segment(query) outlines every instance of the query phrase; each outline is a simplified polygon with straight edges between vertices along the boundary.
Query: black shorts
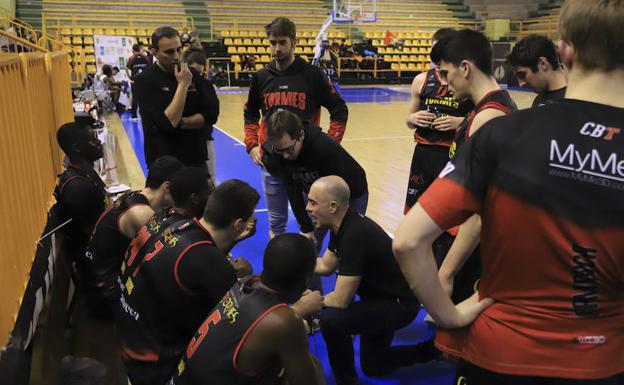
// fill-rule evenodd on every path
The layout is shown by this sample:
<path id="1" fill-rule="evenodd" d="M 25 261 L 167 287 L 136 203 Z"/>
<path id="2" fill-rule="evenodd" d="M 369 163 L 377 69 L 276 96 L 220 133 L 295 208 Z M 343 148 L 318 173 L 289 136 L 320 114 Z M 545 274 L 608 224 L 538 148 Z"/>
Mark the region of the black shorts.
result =
<path id="1" fill-rule="evenodd" d="M 449 160 L 448 154 L 449 148 L 442 146 L 417 144 L 415 147 L 410 168 L 404 213 L 406 214 L 416 203 L 418 199 L 434 181 L 445 166 Z"/>
<path id="2" fill-rule="evenodd" d="M 544 377 L 509 375 L 492 372 L 472 364 L 461 359 L 458 364 L 454 385 L 620 385 L 624 384 L 624 372 L 612 377 L 602 379 L 586 380 Z"/>

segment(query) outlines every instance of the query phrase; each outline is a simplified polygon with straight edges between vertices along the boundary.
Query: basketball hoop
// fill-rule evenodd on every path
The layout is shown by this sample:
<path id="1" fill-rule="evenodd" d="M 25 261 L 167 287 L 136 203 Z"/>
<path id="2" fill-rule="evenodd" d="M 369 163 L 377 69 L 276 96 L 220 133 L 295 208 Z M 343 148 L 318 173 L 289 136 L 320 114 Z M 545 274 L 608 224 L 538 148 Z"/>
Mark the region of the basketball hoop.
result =
<path id="1" fill-rule="evenodd" d="M 353 23 L 360 22 L 376 22 L 376 0 L 333 0 L 334 6 L 331 15 L 333 22 L 342 23 L 349 22 Z"/>

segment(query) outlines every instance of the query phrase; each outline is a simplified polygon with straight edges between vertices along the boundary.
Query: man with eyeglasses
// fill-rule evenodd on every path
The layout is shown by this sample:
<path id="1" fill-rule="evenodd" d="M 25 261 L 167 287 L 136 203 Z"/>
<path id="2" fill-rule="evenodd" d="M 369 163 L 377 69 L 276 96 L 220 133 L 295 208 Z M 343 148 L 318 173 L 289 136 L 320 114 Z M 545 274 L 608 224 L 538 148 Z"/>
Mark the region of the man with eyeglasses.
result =
<path id="1" fill-rule="evenodd" d="M 538 94 L 533 102 L 532 107 L 540 107 L 560 100 L 564 98 L 567 86 L 567 80 L 559 58 L 559 54 L 554 44 L 547 36 L 532 34 L 519 41 L 508 56 L 507 61 L 513 66 L 515 74 L 521 86 L 525 86 L 531 89 Z"/>
<path id="2" fill-rule="evenodd" d="M 214 92 L 195 70 L 182 60 L 181 52 L 182 48 L 178 31 L 170 27 L 159 27 L 152 35 L 152 51 L 157 59 L 156 65 L 150 66 L 140 74 L 136 76 L 135 85 L 142 121 L 144 136 L 145 159 L 148 169 L 154 160 L 163 155 L 174 156 L 188 166 L 206 169 L 207 153 L 205 131 L 216 122 L 219 112 L 219 102 Z"/>
<path id="3" fill-rule="evenodd" d="M 368 201 L 368 189 L 365 171 L 351 155 L 338 143 L 328 135 L 322 132 L 321 128 L 307 121 L 303 121 L 294 113 L 287 110 L 277 110 L 266 121 L 268 140 L 265 146 L 269 146 L 266 158 L 269 172 L 278 176 L 286 187 L 287 192 L 291 207 L 300 227 L 302 233 L 313 241 L 320 244 L 326 234 L 327 228 L 315 234 L 312 220 L 306 212 L 305 196 L 309 191 L 312 183 L 322 176 L 337 175 L 344 179 L 350 188 L 351 193 L 350 206 L 360 214 L 365 214 Z"/>

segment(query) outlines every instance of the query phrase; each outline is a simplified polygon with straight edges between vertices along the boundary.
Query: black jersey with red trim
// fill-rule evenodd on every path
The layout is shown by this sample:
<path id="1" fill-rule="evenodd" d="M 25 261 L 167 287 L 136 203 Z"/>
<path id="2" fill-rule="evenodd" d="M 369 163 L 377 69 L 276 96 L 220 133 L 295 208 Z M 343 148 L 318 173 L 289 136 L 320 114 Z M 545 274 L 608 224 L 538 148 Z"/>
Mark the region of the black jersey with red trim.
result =
<path id="1" fill-rule="evenodd" d="M 70 219 L 73 220 L 62 229 L 68 238 L 67 247 L 73 260 L 80 266 L 83 262 L 82 257 L 86 249 L 91 234 L 99 217 L 110 203 L 110 197 L 105 188 L 105 184 L 97 173 L 92 169 L 85 170 L 69 164 L 67 168 L 59 175 L 54 193 L 60 215 L 58 219 L 60 224 Z"/>
<path id="2" fill-rule="evenodd" d="M 119 331 L 123 358 L 126 362 L 128 376 L 133 383 L 164 383 L 171 375 L 186 346 L 201 323 L 219 300 L 236 281 L 234 270 L 224 253 L 218 249 L 207 230 L 195 218 L 176 222 L 159 236 L 150 238 L 132 260 L 126 261 L 126 267 L 119 277 L 121 289 Z"/>
<path id="3" fill-rule="evenodd" d="M 119 226 L 119 219 L 129 209 L 138 205 L 149 205 L 147 197 L 138 191 L 132 191 L 122 195 L 104 211 L 98 220 L 86 250 L 84 260 L 84 265 L 89 275 L 87 284 L 96 290 L 103 298 L 110 298 L 117 295 L 117 279 L 124 254 L 131 240 L 121 233 Z"/>
<path id="4" fill-rule="evenodd" d="M 279 109 L 286 109 L 296 114 L 302 119 L 318 125 L 320 121 L 321 106 L 326 107 L 330 114 L 330 126 L 327 134 L 340 143 L 345 132 L 348 115 L 348 109 L 346 104 L 322 70 L 309 64 L 297 56 L 293 63 L 284 71 L 279 71 L 273 61 L 264 68 L 253 74 L 247 101 L 244 108 L 245 136 L 244 141 L 248 152 L 255 146 L 261 146 L 266 140 L 266 132 L 265 121 L 270 114 Z"/>
<path id="5" fill-rule="evenodd" d="M 516 105 L 509 93 L 506 90 L 498 89 L 487 94 L 476 104 L 474 108 L 462 122 L 455 134 L 454 140 L 449 149 L 449 156 L 452 160 L 457 150 L 463 145 L 470 135 L 470 129 L 474 119 L 477 114 L 482 111 L 490 108 L 499 110 L 507 114 L 509 114 L 518 110 Z"/>
<path id="6" fill-rule="evenodd" d="M 624 360 L 620 359 L 624 350 L 624 221 L 624 109 L 578 100 L 564 99 L 559 102 L 534 109 L 520 111 L 508 117 L 497 118 L 485 124 L 464 146 L 418 202 L 440 227 L 447 228 L 462 222 L 477 211 L 482 217 L 481 249 L 482 273 L 479 289 L 480 297 L 492 297 L 496 302 L 484 311 L 469 328 L 462 352 L 465 360 L 491 371 L 508 374 L 579 379 L 605 378 L 624 372 Z"/>
<path id="7" fill-rule="evenodd" d="M 237 282 L 225 295 L 195 333 L 189 344 L 183 357 L 168 385 L 192 385 L 215 384 L 241 385 L 245 384 L 264 385 L 281 383 L 279 379 L 281 368 L 280 362 L 276 360 L 268 364 L 263 371 L 255 373 L 246 373 L 240 370 L 237 365 L 238 355 L 247 338 L 254 328 L 258 324 L 269 314 L 276 309 L 287 306 L 278 299 L 276 295 L 261 288 L 255 283 L 256 278 L 245 282 Z"/>
<path id="8" fill-rule="evenodd" d="M 454 100 L 453 93 L 449 90 L 448 85 L 442 85 L 437 73 L 434 68 L 427 71 L 426 78 L 419 95 L 420 101 L 419 110 L 427 110 L 439 117 L 449 115 L 451 116 L 464 117 L 474 108 L 474 104 L 470 100 L 458 101 Z M 454 139 L 454 131 L 445 131 L 435 130 L 430 127 L 417 127 L 414 133 L 414 139 L 417 143 L 427 145 L 439 145 L 448 147 Z"/>

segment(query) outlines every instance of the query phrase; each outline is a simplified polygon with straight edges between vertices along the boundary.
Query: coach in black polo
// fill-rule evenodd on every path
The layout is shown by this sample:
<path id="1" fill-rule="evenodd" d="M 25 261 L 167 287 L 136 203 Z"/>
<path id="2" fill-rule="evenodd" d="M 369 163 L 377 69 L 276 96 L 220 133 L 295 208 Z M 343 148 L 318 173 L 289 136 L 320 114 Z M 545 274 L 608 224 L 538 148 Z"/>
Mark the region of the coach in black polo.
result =
<path id="1" fill-rule="evenodd" d="M 321 330 L 327 346 L 331 367 L 338 385 L 358 383 L 354 362 L 352 335 L 360 335 L 360 354 L 362 371 L 368 376 L 380 376 L 389 374 L 397 368 L 433 359 L 433 342 L 407 346 L 391 346 L 395 330 L 405 327 L 413 321 L 418 313 L 420 306 L 407 284 L 393 256 L 391 238 L 378 224 L 349 207 L 349 185 L 339 176 L 330 176 L 317 179 L 310 188 L 306 209 L 316 227 L 329 226 L 331 230 L 329 245 L 322 258 L 318 258 L 315 270 L 316 274 L 329 275 L 337 271 L 336 288 L 324 297 L 324 307 L 321 317 Z M 357 293 L 360 299 L 354 300 Z"/>
<path id="2" fill-rule="evenodd" d="M 148 168 L 153 161 L 164 154 L 176 157 L 186 165 L 204 168 L 207 157 L 207 150 L 205 145 L 204 128 L 210 126 L 216 122 L 219 112 L 219 102 L 214 92 L 195 70 L 189 68 L 187 64 L 181 60 L 181 44 L 178 31 L 170 27 L 160 27 L 152 35 L 153 52 L 158 61 L 137 76 L 135 83 L 143 126 L 145 158 Z"/>

